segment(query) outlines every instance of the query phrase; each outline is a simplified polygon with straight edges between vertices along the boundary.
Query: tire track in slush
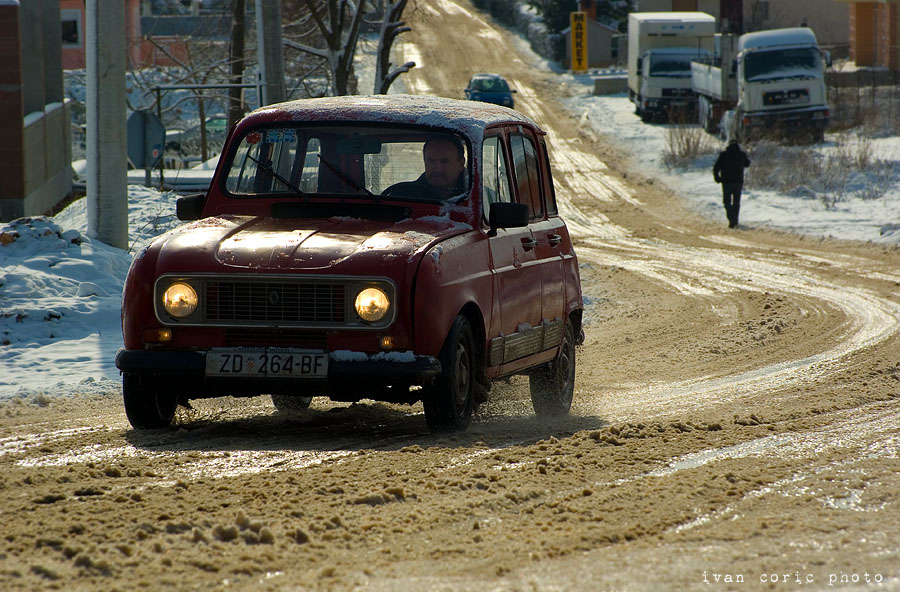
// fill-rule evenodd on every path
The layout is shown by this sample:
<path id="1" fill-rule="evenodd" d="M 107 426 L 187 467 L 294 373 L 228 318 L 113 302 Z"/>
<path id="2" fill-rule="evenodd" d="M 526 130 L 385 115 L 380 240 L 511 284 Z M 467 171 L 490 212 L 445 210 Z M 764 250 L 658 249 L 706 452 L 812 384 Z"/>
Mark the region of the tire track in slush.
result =
<path id="1" fill-rule="evenodd" d="M 712 402 L 723 402 L 821 379 L 840 370 L 850 356 L 894 337 L 900 327 L 900 304 L 857 286 L 833 283 L 814 271 L 819 263 L 851 269 L 860 262 L 851 256 L 842 261 L 822 260 L 809 253 L 781 253 L 757 251 L 752 243 L 745 243 L 741 251 L 711 247 L 695 247 L 658 240 L 639 240 L 601 214 L 587 214 L 575 205 L 575 196 L 582 202 L 585 195 L 603 204 L 621 202 L 640 207 L 641 203 L 630 191 L 607 174 L 608 168 L 594 155 L 581 150 L 577 141 L 559 136 L 545 120 L 543 126 L 550 136 L 557 138 L 551 158 L 560 210 L 573 236 L 579 239 L 578 257 L 581 263 L 622 268 L 645 277 L 687 297 L 716 297 L 738 290 L 774 293 L 807 300 L 810 309 L 826 307 L 840 311 L 846 316 L 837 344 L 814 354 L 731 375 L 633 387 L 618 391 L 614 399 L 595 391 L 579 407 L 582 412 L 643 418 L 707 406 Z M 535 92 L 519 82 L 522 96 L 527 98 L 529 111 L 546 112 Z M 731 237 L 707 237 L 726 246 L 736 246 Z"/>

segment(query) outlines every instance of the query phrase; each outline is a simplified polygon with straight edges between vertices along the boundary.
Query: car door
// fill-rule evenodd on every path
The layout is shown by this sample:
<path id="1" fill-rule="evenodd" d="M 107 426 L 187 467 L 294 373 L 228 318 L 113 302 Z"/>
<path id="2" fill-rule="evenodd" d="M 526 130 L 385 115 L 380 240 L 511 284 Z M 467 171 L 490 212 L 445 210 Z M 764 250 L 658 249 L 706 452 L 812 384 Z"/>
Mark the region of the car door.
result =
<path id="1" fill-rule="evenodd" d="M 561 340 L 565 310 L 565 286 L 564 263 L 562 252 L 568 244 L 568 236 L 563 222 L 558 215 L 547 156 L 545 143 L 530 128 L 521 128 L 509 137 L 518 187 L 519 200 L 529 204 L 532 216 L 529 226 L 534 242 L 533 250 L 536 263 L 540 269 L 541 299 L 542 304 L 540 325 L 542 332 L 539 351 L 546 350 L 557 346 Z"/>
<path id="2" fill-rule="evenodd" d="M 541 296 L 540 273 L 534 248 L 534 238 L 530 228 L 526 226 L 515 228 L 500 228 L 488 233 L 491 257 L 491 270 L 494 280 L 494 299 L 488 337 L 489 341 L 488 365 L 494 366 L 505 364 L 533 353 L 535 349 L 533 328 L 541 325 Z M 498 130 L 485 137 L 482 149 L 482 191 L 484 211 L 484 224 L 487 229 L 491 202 L 511 202 L 516 200 L 513 171 L 509 165 L 509 156 L 505 134 Z"/>

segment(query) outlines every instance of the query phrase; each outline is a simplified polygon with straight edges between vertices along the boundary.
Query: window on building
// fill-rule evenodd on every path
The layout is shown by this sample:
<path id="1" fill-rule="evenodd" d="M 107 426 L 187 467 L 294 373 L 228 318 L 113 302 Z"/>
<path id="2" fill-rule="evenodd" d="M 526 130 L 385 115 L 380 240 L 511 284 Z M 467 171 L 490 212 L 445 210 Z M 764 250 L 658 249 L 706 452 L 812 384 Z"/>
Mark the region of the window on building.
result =
<path id="1" fill-rule="evenodd" d="M 752 18 L 755 23 L 765 23 L 769 18 L 769 4 L 768 0 L 759 0 L 752 5 Z"/>
<path id="2" fill-rule="evenodd" d="M 82 47 L 83 43 L 82 26 L 82 14 L 80 10 L 68 9 L 62 9 L 61 14 L 62 47 L 67 48 Z"/>

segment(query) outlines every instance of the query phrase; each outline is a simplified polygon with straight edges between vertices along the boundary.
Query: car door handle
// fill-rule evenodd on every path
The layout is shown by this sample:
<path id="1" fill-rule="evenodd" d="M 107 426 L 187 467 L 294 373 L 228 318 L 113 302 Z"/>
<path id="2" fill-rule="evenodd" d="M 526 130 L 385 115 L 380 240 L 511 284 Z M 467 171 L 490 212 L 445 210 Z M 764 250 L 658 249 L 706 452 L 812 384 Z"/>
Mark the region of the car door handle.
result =
<path id="1" fill-rule="evenodd" d="M 556 234 L 552 234 L 547 237 L 551 246 L 555 246 L 559 245 L 562 241 L 562 239 L 561 235 Z"/>
<path id="2" fill-rule="evenodd" d="M 538 241 L 533 238 L 522 238 L 521 241 L 524 249 L 527 251 L 534 249 L 538 245 Z"/>

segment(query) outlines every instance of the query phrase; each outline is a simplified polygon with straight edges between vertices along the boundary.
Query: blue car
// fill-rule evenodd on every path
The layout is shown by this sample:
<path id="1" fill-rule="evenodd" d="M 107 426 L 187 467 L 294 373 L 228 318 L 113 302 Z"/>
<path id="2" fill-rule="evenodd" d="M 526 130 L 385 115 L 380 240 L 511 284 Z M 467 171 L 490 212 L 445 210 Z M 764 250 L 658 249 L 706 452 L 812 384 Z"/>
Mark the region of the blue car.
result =
<path id="1" fill-rule="evenodd" d="M 513 108 L 514 102 L 512 94 L 517 91 L 510 88 L 506 80 L 502 77 L 496 74 L 490 74 L 485 73 L 473 75 L 468 84 L 465 90 L 466 99 L 491 103 Z"/>

